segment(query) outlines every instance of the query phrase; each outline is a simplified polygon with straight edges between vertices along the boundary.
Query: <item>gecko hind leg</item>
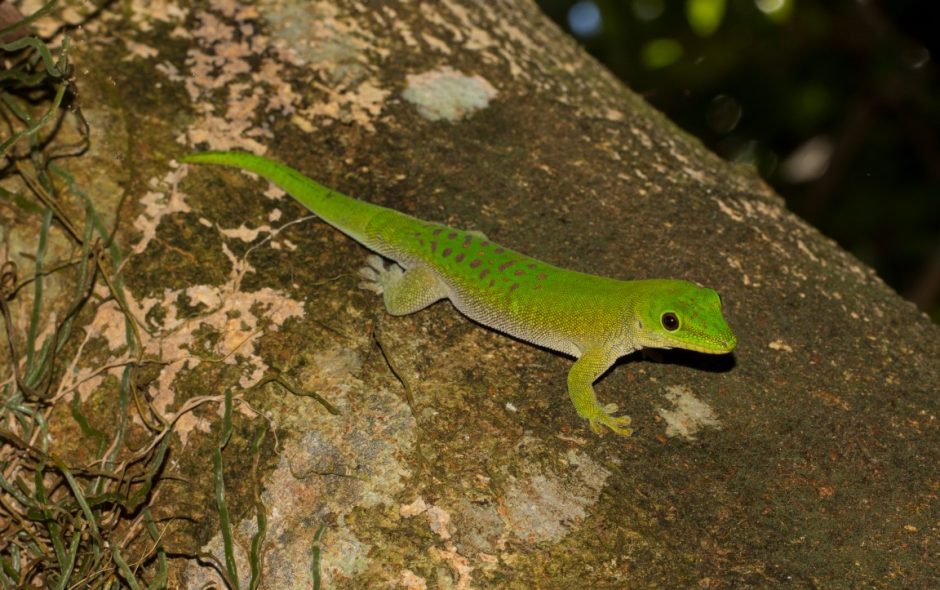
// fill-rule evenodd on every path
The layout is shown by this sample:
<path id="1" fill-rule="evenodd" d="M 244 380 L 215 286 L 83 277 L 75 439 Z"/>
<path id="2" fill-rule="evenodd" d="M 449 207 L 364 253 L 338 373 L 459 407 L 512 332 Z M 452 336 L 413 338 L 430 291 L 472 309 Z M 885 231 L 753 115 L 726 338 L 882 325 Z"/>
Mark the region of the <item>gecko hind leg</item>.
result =
<path id="1" fill-rule="evenodd" d="M 359 273 L 363 280 L 359 287 L 382 295 L 388 313 L 395 316 L 405 315 L 419 311 L 438 301 L 447 297 L 447 288 L 428 266 L 420 265 L 406 270 L 394 263 L 387 266 L 380 256 L 372 255 L 366 259 L 367 265 L 360 269 Z"/>

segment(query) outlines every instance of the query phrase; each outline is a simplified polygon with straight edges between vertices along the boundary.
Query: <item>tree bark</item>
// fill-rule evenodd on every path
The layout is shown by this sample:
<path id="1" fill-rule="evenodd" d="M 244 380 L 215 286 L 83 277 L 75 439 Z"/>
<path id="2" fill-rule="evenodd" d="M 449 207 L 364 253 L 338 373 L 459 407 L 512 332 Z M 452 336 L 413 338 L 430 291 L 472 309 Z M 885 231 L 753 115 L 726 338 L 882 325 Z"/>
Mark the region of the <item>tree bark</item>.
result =
<path id="1" fill-rule="evenodd" d="M 128 308 L 141 332 L 138 393 L 174 422 L 170 456 L 148 501 L 166 549 L 175 554 L 211 553 L 224 563 L 212 459 L 224 431 L 223 396 L 233 395 L 232 433 L 221 453 L 225 500 L 234 535 L 237 575 L 248 587 L 250 545 L 260 509 L 266 514 L 263 588 L 308 588 L 315 568 L 328 588 L 522 588 L 763 587 L 776 584 L 821 587 L 929 587 L 940 582 L 938 470 L 940 463 L 940 330 L 858 261 L 795 216 L 752 170 L 723 162 L 642 101 L 526 1 L 316 2 L 214 0 L 189 7 L 168 2 L 118 4 L 84 25 L 73 40 L 80 107 L 91 126 L 91 150 L 64 162 L 106 221 L 117 225 Z M 680 277 L 718 289 L 740 343 L 732 358 L 665 352 L 627 357 L 597 384 L 598 395 L 633 417 L 637 432 L 630 438 L 594 435 L 576 415 L 564 390 L 570 359 L 514 341 L 466 320 L 446 302 L 411 316 L 389 317 L 374 294 L 356 288 L 365 251 L 263 183 L 236 172 L 178 166 L 172 159 L 195 149 L 245 149 L 278 159 L 347 194 L 425 219 L 483 232 L 496 242 L 560 266 L 623 279 Z M 133 417 L 119 456 L 128 458 L 151 437 L 134 404 L 118 405 L 122 365 L 63 392 L 49 422 L 59 456 L 88 462 L 93 443 L 68 411 L 72 392 L 94 427 L 108 434 L 121 411 Z M 81 320 L 86 346 L 68 349 L 66 381 L 129 358 L 121 306 L 101 288 Z M 219 574 L 196 559 L 170 559 L 170 587 L 198 587 Z M 36 214 L 10 229 L 25 268 L 40 218 Z M 155 574 L 152 558 L 138 572 L 145 581 Z M 13 307 L 21 319 L 30 310 L 25 297 Z M 141 540 L 128 559 L 153 549 Z M 318 531 L 319 563 L 310 555 Z"/>

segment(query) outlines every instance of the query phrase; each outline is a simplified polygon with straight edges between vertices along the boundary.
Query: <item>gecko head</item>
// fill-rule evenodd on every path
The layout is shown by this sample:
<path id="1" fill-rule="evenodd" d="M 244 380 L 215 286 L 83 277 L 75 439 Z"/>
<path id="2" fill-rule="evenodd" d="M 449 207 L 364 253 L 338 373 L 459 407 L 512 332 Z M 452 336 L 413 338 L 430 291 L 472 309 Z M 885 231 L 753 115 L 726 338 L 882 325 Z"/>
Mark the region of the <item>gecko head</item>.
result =
<path id="1" fill-rule="evenodd" d="M 736 338 L 723 316 L 720 296 L 714 290 L 702 287 L 688 281 L 672 280 L 640 280 L 643 296 L 636 301 L 634 317 L 637 324 L 637 344 L 644 347 L 663 348 L 678 348 L 712 354 L 730 353 L 736 346 Z"/>

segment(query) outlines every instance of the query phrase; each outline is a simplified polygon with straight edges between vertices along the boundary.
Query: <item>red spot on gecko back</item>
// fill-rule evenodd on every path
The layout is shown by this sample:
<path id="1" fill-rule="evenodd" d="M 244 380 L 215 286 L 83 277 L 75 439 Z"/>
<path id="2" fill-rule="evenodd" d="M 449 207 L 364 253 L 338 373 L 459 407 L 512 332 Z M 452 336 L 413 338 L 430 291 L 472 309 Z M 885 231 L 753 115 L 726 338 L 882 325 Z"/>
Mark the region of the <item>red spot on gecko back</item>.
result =
<path id="1" fill-rule="evenodd" d="M 479 277 L 480 279 L 484 279 L 489 273 L 490 272 L 489 269 L 485 269 L 480 273 Z"/>
<path id="2" fill-rule="evenodd" d="M 472 236 L 468 235 L 464 238 L 463 244 L 462 242 L 462 247 L 466 248 L 469 247 L 472 242 Z"/>
<path id="3" fill-rule="evenodd" d="M 451 248 L 445 248 L 442 252 L 442 257 L 448 257 L 451 253 L 452 252 Z"/>
<path id="4" fill-rule="evenodd" d="M 455 232 L 450 232 L 447 236 L 448 239 L 452 239 L 456 238 L 458 234 Z"/>
<path id="5" fill-rule="evenodd" d="M 540 273 L 535 277 L 539 280 L 543 280 L 547 278 L 547 275 L 544 273 Z"/>
<path id="6" fill-rule="evenodd" d="M 524 270 L 518 269 L 520 270 L 516 270 L 514 273 L 515 276 L 521 276 L 526 274 Z"/>
<path id="7" fill-rule="evenodd" d="M 455 261 L 459 263 L 460 262 L 465 258 L 465 255 L 462 253 L 460 253 L 455 256 Z"/>
<path id="8" fill-rule="evenodd" d="M 499 271 L 503 271 L 514 264 L 514 261 L 509 261 L 500 265 L 498 268 Z"/>
<path id="9" fill-rule="evenodd" d="M 518 288 L 520 286 L 518 283 L 514 283 L 510 286 L 509 291 L 510 292 L 511 292 Z"/>
<path id="10" fill-rule="evenodd" d="M 469 266 L 472 268 L 476 268 L 480 266 L 482 260 L 478 259 L 473 259 L 475 260 L 471 261 Z"/>
<path id="11" fill-rule="evenodd" d="M 436 252 L 437 242 L 435 241 L 431 241 L 430 244 L 432 253 L 435 252 Z"/>
<path id="12" fill-rule="evenodd" d="M 433 235 L 435 236 L 439 236 L 442 232 L 443 230 L 440 228 L 433 230 Z"/>

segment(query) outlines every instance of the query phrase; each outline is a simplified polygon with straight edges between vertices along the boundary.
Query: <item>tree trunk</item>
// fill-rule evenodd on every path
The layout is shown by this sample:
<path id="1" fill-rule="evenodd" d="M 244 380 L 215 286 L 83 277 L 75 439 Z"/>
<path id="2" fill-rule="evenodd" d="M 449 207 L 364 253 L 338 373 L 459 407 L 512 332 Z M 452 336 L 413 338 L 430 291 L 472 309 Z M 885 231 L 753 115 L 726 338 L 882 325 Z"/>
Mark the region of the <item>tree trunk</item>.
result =
<path id="1" fill-rule="evenodd" d="M 84 221 L 80 186 L 109 228 L 115 223 L 123 263 L 103 248 L 104 270 L 78 320 L 81 329 L 61 352 L 50 413 L 51 452 L 71 465 L 91 467 L 105 454 L 69 407 L 117 444 L 116 465 L 162 440 L 156 412 L 173 423 L 168 452 L 146 501 L 160 535 L 148 537 L 139 508 L 116 515 L 115 535 L 142 583 L 161 569 L 155 546 L 169 552 L 169 586 L 199 587 L 223 570 L 249 587 L 251 542 L 264 512 L 262 588 L 309 588 L 316 569 L 325 588 L 588 588 L 817 586 L 822 587 L 928 587 L 939 584 L 940 330 L 863 265 L 792 214 L 752 170 L 723 163 L 632 93 L 526 1 L 314 2 L 216 0 L 189 8 L 165 2 L 116 4 L 73 32 L 77 103 L 90 125 L 91 149 L 81 157 L 58 161 L 75 176 L 75 188 L 62 194 L 64 214 Z M 719 290 L 740 345 L 728 358 L 669 351 L 625 358 L 597 384 L 598 396 L 634 418 L 634 437 L 596 436 L 575 413 L 564 390 L 569 359 L 486 330 L 442 303 L 411 316 L 388 317 L 379 298 L 357 287 L 365 250 L 259 180 L 228 170 L 182 167 L 172 160 L 194 149 L 243 149 L 273 157 L 346 194 L 434 221 L 483 232 L 496 242 L 559 266 L 623 279 L 665 277 L 689 279 Z M 32 267 L 42 215 L 4 212 L 10 255 L 21 269 Z M 62 319 L 77 277 L 61 271 L 46 278 L 45 326 Z M 206 552 L 225 564 L 215 472 L 222 475 L 235 566 L 214 568 L 189 556 Z M 17 334 L 26 334 L 32 296 L 27 288 L 10 303 Z M 74 242 L 56 225 L 47 259 L 76 256 Z M 124 304 L 102 279 L 123 280 Z M 226 438 L 225 395 L 232 396 L 231 436 Z M 135 318 L 139 354 L 123 321 Z M 78 19 L 67 7 L 56 19 Z"/>

